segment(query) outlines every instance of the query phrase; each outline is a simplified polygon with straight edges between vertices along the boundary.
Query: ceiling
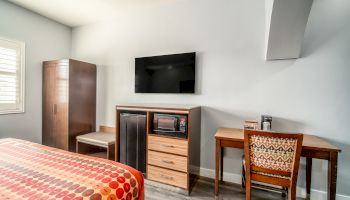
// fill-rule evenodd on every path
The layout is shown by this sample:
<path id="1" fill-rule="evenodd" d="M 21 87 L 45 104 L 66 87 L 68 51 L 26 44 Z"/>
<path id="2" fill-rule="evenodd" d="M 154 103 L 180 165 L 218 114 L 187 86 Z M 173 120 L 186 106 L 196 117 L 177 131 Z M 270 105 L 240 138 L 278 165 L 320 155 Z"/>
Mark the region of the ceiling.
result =
<path id="1" fill-rule="evenodd" d="M 143 7 L 151 6 L 170 1 L 172 0 L 7 0 L 13 3 L 32 11 L 66 25 L 73 27 L 93 23 L 116 16 L 124 12 L 133 12 L 139 8 L 145 8 Z"/>

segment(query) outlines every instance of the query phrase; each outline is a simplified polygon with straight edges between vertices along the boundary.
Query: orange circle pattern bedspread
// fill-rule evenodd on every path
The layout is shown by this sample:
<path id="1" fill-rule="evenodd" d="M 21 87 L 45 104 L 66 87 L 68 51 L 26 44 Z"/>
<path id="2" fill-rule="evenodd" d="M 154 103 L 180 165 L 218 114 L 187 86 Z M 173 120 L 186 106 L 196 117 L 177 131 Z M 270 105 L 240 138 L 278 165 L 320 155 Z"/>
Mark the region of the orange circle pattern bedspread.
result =
<path id="1" fill-rule="evenodd" d="M 112 200 L 117 199 L 130 200 L 135 199 L 140 200 L 144 200 L 144 181 L 142 173 L 128 166 L 116 162 L 69 152 L 18 139 L 0 139 L 0 199 L 3 200 L 7 199 L 12 200 L 26 199 L 31 200 L 49 200 L 53 199 L 72 200 Z"/>

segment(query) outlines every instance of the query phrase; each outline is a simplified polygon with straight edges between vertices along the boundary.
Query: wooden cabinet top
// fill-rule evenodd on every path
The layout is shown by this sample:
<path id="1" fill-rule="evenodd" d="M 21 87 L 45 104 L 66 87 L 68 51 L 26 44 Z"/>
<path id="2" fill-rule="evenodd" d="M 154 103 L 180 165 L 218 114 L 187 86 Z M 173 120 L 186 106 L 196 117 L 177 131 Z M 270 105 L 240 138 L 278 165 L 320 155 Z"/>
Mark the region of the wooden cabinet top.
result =
<path id="1" fill-rule="evenodd" d="M 97 66 L 94 64 L 86 62 L 73 59 L 66 58 L 68 59 L 59 59 L 57 60 L 43 61 L 44 68 L 46 66 L 44 65 L 53 64 L 65 64 L 67 65 L 69 63 L 82 63 L 88 65 L 92 65 Z"/>
<path id="2" fill-rule="evenodd" d="M 120 110 L 137 110 L 135 109 L 144 110 L 177 110 L 188 111 L 197 108 L 201 107 L 197 105 L 181 104 L 161 104 L 143 103 L 128 103 L 126 104 L 120 104 L 116 105 L 116 108 Z"/>

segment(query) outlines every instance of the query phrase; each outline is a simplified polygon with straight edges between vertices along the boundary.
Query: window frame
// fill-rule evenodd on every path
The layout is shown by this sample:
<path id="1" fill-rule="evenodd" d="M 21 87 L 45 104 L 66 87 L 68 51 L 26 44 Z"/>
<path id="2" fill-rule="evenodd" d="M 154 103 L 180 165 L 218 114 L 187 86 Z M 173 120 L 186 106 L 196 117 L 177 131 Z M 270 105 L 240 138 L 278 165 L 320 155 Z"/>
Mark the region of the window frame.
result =
<path id="1" fill-rule="evenodd" d="M 19 97 L 21 100 L 17 109 L 4 109 L 0 108 L 0 115 L 12 114 L 25 113 L 25 42 L 11 39 L 9 39 L 0 35 L 0 40 L 3 41 L 13 43 L 19 46 L 20 52 L 20 59 L 19 72 L 15 72 L 17 73 L 15 74 L 20 73 L 20 77 L 19 88 L 20 88 Z"/>

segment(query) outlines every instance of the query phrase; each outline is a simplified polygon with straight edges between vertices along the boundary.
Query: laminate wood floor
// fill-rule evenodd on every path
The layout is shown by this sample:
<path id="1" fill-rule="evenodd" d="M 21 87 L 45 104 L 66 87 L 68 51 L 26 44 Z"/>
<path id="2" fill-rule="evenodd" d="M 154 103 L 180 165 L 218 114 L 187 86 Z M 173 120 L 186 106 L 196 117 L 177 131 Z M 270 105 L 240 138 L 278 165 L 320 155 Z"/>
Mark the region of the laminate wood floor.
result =
<path id="1" fill-rule="evenodd" d="M 173 192 L 157 187 L 145 183 L 145 199 L 148 200 L 204 200 L 208 199 L 229 200 L 245 200 L 245 192 L 241 188 L 241 186 L 236 184 L 226 183 L 221 184 L 220 189 L 220 195 L 215 198 L 214 193 L 214 184 L 213 180 L 207 179 L 199 179 L 195 185 L 189 197 L 178 193 Z M 251 200 L 286 200 L 288 197 L 283 197 L 280 193 L 265 191 L 264 190 L 252 189 L 252 196 Z"/>

